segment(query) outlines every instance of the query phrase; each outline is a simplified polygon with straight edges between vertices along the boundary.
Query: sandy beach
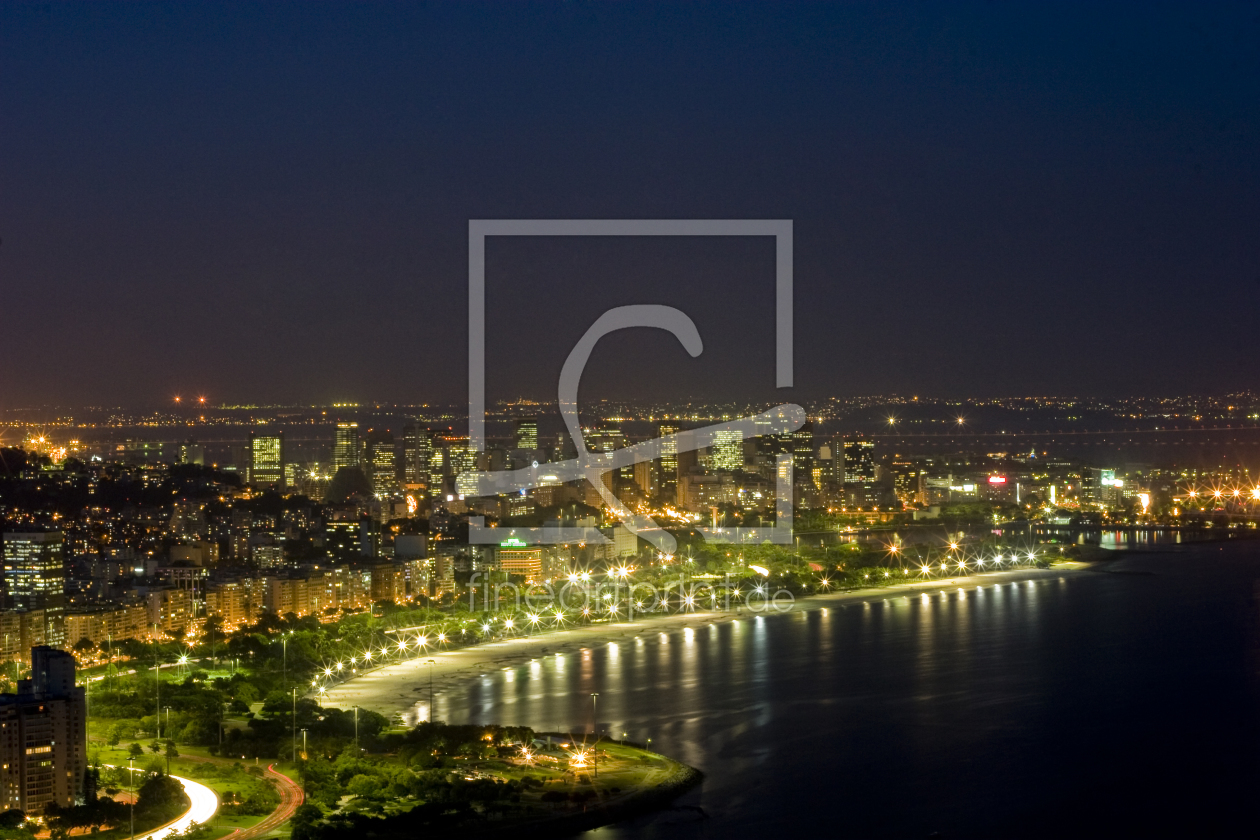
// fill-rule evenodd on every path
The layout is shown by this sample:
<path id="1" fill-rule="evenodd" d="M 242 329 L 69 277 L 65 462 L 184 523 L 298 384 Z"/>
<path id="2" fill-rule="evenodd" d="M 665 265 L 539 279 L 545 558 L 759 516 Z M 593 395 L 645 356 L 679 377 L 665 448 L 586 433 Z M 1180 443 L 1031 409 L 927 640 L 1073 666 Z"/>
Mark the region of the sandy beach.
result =
<path id="1" fill-rule="evenodd" d="M 646 616 L 630 620 L 540 631 L 527 635 L 451 650 L 437 648 L 421 656 L 378 667 L 329 688 L 320 701 L 324 706 L 346 709 L 357 706 L 412 724 L 427 717 L 431 666 L 434 697 L 460 682 L 493 671 L 518 666 L 543 656 L 566 655 L 599 645 L 626 640 L 645 633 L 671 634 L 715 623 L 821 609 L 847 604 L 904 598 L 926 592 L 968 590 L 988 585 L 1077 574 L 1087 569 L 1090 564 L 1067 562 L 1046 569 L 1024 568 L 976 573 L 961 577 L 911 581 L 890 586 L 816 595 L 798 599 L 779 614 L 772 609 L 756 613 L 746 608 Z"/>

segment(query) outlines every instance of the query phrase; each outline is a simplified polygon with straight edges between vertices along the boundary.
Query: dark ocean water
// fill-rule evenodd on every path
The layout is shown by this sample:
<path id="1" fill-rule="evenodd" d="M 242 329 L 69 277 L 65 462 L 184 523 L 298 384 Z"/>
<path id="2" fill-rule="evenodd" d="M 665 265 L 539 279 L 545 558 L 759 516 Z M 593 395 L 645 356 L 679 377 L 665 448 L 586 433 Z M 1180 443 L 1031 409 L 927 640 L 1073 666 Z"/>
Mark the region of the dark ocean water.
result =
<path id="1" fill-rule="evenodd" d="M 594 832 L 602 837 L 716 838 L 761 836 L 784 829 L 844 837 L 1255 836 L 1260 767 L 1260 546 L 1200 547 L 1174 555 L 1133 555 L 1096 571 L 997 584 L 980 578 L 943 592 L 701 627 L 690 633 L 652 634 L 495 673 L 442 699 L 438 713 L 447 720 L 528 724 L 541 730 L 590 731 L 592 692 L 598 692 L 599 730 L 642 742 L 703 770 L 707 779 L 678 803 L 703 809 L 680 808 Z"/>

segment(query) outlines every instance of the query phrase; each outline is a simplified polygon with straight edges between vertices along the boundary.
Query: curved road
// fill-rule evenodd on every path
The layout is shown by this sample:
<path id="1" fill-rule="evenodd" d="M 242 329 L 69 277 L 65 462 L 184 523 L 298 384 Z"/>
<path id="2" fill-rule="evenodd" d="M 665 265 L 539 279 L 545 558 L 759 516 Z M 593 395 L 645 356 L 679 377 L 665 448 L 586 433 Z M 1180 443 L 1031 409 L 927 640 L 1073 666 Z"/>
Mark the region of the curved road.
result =
<path id="1" fill-rule="evenodd" d="M 210 820 L 217 811 L 219 806 L 218 796 L 212 789 L 200 783 L 179 776 L 170 776 L 181 784 L 190 801 L 190 808 L 178 818 L 145 834 L 137 835 L 137 840 L 162 840 L 172 834 L 183 832 L 194 822 L 203 824 Z"/>
<path id="2" fill-rule="evenodd" d="M 182 785 L 191 802 L 191 808 L 177 820 L 143 836 L 137 840 L 161 840 L 172 834 L 183 832 L 194 822 L 201 824 L 208 822 L 217 811 L 219 804 L 218 796 L 213 790 L 202 784 L 182 777 L 171 776 Z"/>
<path id="3" fill-rule="evenodd" d="M 269 765 L 266 775 L 274 781 L 281 797 L 281 801 L 278 807 L 262 821 L 251 827 L 237 830 L 228 836 L 224 840 L 257 840 L 279 827 L 289 820 L 295 811 L 305 801 L 301 787 L 290 778 L 274 770 L 274 765 Z"/>

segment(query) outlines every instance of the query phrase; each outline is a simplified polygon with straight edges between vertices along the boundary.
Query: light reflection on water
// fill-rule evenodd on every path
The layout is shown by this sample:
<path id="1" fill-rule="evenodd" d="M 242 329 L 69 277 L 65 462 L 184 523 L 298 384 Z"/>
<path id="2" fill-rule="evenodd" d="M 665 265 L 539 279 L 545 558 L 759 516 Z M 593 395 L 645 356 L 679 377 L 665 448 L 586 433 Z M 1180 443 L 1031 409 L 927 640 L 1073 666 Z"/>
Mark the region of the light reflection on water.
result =
<path id="1" fill-rule="evenodd" d="M 1193 784 L 1168 767 L 1168 749 L 1207 742 L 1201 726 L 1230 726 L 1229 744 L 1260 746 L 1249 718 L 1239 722 L 1228 701 L 1255 697 L 1256 668 L 1242 672 L 1240 651 L 1256 645 L 1239 631 L 1260 624 L 1252 586 L 1259 576 L 1249 560 L 1221 561 L 1210 574 L 1184 563 L 1138 558 L 1158 569 L 1157 575 L 1085 574 L 996 583 L 974 578 L 942 591 L 841 604 L 785 616 L 725 618 L 674 633 L 627 633 L 615 642 L 530 662 L 527 681 L 513 671 L 495 672 L 436 699 L 439 719 L 529 725 L 541 730 L 588 733 L 592 727 L 590 694 L 598 693 L 599 730 L 641 742 L 704 770 L 708 778 L 683 801 L 703 807 L 709 818 L 678 810 L 597 832 L 608 837 L 745 837 L 783 828 L 787 812 L 793 827 L 833 832 L 836 807 L 842 809 L 852 834 L 921 837 L 936 830 L 962 836 L 1028 836 L 1033 831 L 1021 821 L 1031 810 L 1082 818 L 1094 804 L 1082 792 L 1081 773 L 1099 762 L 1136 809 L 1170 783 Z M 1182 728 L 1169 730 L 1168 714 L 1175 714 Z M 1128 778 L 1142 779 L 1142 787 L 1124 788 Z"/>

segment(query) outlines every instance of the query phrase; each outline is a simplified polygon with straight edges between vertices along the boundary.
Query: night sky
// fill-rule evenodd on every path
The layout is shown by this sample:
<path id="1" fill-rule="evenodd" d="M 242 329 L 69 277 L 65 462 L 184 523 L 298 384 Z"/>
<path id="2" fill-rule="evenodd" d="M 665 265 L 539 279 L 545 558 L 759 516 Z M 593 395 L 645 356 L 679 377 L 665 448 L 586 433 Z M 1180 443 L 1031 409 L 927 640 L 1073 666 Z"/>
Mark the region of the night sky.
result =
<path id="1" fill-rule="evenodd" d="M 496 240 L 488 250 L 489 398 L 551 397 L 566 352 L 600 312 L 619 303 L 668 303 L 693 315 L 707 348 L 695 361 L 663 333 L 635 332 L 601 344 L 584 380 L 589 397 L 780 400 L 890 392 L 938 395 L 1165 394 L 1256 388 L 1260 347 L 1260 8 L 1254 4 L 594 4 L 7 4 L 0 17 L 0 406 L 159 404 L 177 393 L 226 402 L 466 401 L 467 220 L 471 218 L 792 218 L 796 227 L 796 389 L 773 390 L 772 240 Z"/>

